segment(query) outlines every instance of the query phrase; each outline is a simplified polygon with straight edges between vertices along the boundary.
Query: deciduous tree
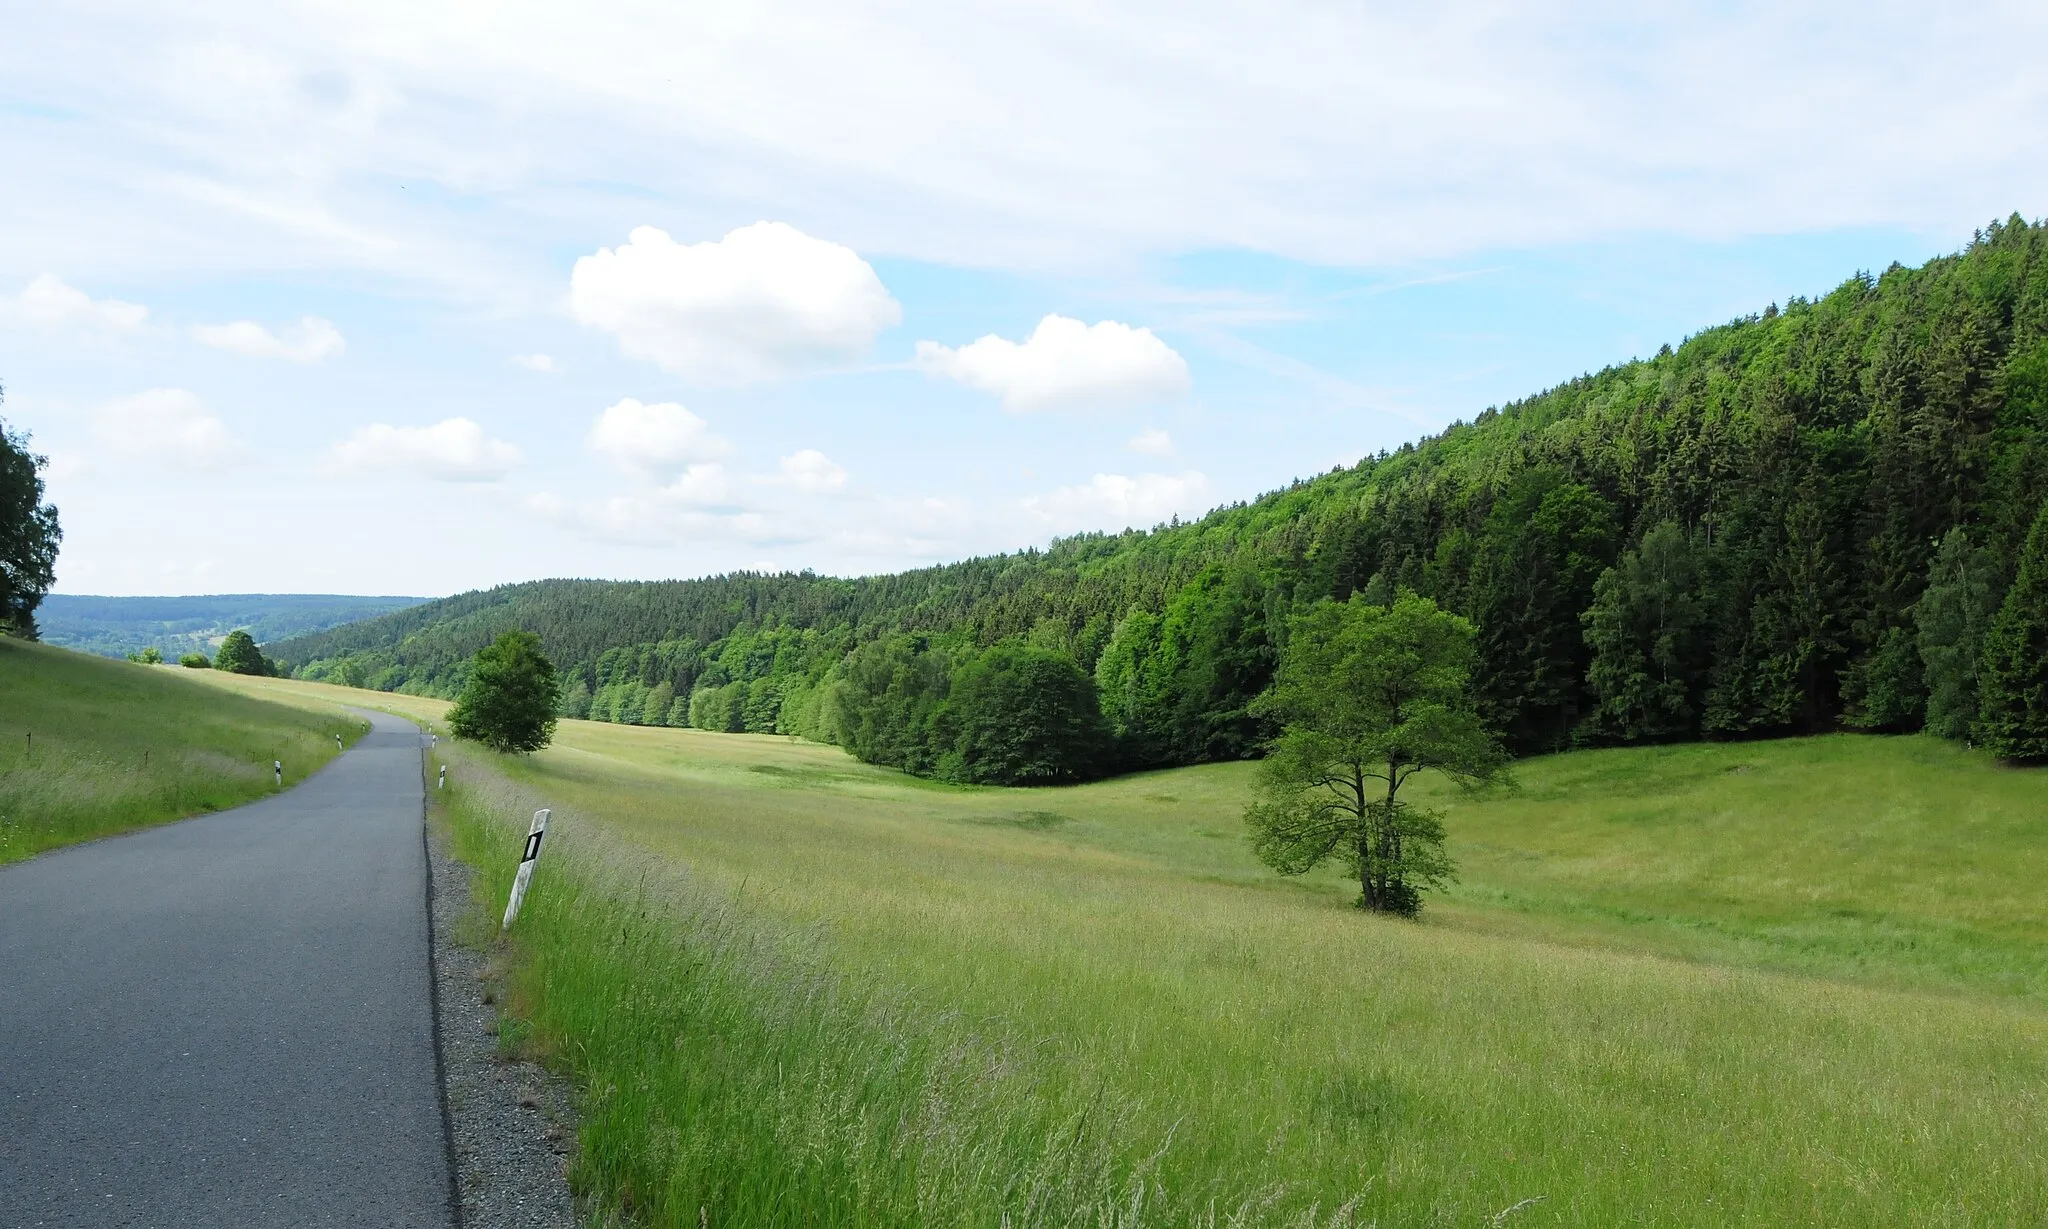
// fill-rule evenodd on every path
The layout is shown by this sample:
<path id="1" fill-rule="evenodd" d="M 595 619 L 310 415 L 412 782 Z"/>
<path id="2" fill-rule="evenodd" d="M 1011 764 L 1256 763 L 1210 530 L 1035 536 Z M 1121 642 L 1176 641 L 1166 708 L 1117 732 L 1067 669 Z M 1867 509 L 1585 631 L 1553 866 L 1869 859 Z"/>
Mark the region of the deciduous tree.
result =
<path id="1" fill-rule="evenodd" d="M 950 703 L 938 722 L 941 732 L 953 734 L 953 749 L 941 760 L 941 774 L 959 780 L 1002 785 L 1049 784 L 1080 779 L 1097 773 L 1112 742 L 1100 709 L 1095 684 L 1068 655 L 1013 639 L 997 643 L 961 668 L 952 683 Z"/>
<path id="2" fill-rule="evenodd" d="M 228 634 L 217 651 L 214 661 L 214 668 L 233 673 L 262 676 L 269 672 L 265 658 L 249 632 L 243 629 L 236 629 Z"/>
<path id="3" fill-rule="evenodd" d="M 1357 599 L 1320 602 L 1295 622 L 1272 689 L 1257 706 L 1284 726 L 1259 769 L 1256 798 L 1245 813 L 1260 860 L 1283 874 L 1302 874 L 1333 857 L 1343 859 L 1360 881 L 1360 908 L 1412 916 L 1420 907 L 1420 890 L 1444 883 L 1453 873 L 1440 815 L 1401 798 L 1401 789 L 1418 773 L 1434 769 L 1466 783 L 1491 778 L 1501 770 L 1505 758 L 1476 713 L 1469 683 L 1475 655 L 1471 625 L 1406 590 L 1385 608 Z"/>
<path id="4" fill-rule="evenodd" d="M 554 665 L 542 654 L 538 637 L 530 632 L 511 631 L 503 633 L 473 657 L 468 681 L 447 717 L 454 737 L 480 742 L 502 753 L 530 753 L 547 745 L 556 729 L 559 692 Z"/>
<path id="5" fill-rule="evenodd" d="M 41 475 L 45 459 L 28 451 L 26 436 L 13 433 L 0 420 L 0 632 L 30 639 L 36 638 L 35 610 L 54 581 L 54 565 L 61 537 L 56 507 L 43 502 L 44 486 Z"/>

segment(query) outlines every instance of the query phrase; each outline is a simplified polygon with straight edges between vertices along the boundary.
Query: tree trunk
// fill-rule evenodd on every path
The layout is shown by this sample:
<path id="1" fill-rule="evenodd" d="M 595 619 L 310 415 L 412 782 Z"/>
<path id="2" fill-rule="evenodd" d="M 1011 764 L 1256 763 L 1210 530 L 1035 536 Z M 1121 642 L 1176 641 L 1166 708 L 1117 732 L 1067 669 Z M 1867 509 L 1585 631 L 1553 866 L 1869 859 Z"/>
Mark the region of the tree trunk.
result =
<path id="1" fill-rule="evenodd" d="M 1372 911 L 1380 909 L 1379 900 L 1372 874 L 1370 857 L 1372 836 L 1369 826 L 1363 821 L 1369 813 L 1365 795 L 1364 778 L 1361 768 L 1354 764 L 1352 784 L 1357 815 L 1360 821 L 1357 839 L 1357 851 L 1361 890 L 1360 907 Z"/>
<path id="2" fill-rule="evenodd" d="M 1389 760 L 1387 776 L 1387 788 L 1381 825 L 1381 862 L 1383 869 L 1380 897 L 1377 907 L 1384 912 L 1395 905 L 1394 887 L 1401 881 L 1400 866 L 1399 836 L 1395 826 L 1395 804 L 1400 776 L 1399 760 Z"/>

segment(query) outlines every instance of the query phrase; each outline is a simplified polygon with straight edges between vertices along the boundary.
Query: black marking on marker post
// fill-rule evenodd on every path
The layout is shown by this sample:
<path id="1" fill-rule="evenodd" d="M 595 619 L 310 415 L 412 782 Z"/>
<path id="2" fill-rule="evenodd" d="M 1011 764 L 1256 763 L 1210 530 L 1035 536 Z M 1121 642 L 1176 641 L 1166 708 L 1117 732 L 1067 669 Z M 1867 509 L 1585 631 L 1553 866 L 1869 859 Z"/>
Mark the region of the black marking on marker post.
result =
<path id="1" fill-rule="evenodd" d="M 528 835 L 521 861 L 526 862 L 534 861 L 538 855 L 544 834 L 544 832 L 533 832 Z"/>

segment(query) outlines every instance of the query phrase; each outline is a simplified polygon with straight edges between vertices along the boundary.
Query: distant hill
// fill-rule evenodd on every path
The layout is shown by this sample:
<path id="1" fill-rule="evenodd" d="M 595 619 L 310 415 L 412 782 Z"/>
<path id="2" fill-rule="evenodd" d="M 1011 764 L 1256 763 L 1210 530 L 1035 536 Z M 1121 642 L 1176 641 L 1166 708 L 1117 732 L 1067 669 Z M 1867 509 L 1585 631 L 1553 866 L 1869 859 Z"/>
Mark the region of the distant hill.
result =
<path id="1" fill-rule="evenodd" d="M 1255 755 L 1270 731 L 1249 704 L 1268 685 L 1292 615 L 1319 600 L 1416 590 L 1474 622 L 1480 655 L 1474 681 L 1484 716 L 1517 752 L 1593 743 L 1754 737 L 1835 729 L 1912 730 L 1926 722 L 1959 739 L 1975 715 L 1974 641 L 2008 587 L 2048 490 L 2048 226 L 2015 217 L 1983 230 L 1964 253 L 1852 277 L 1819 299 L 1796 298 L 1454 425 L 1440 434 L 1181 524 L 1064 539 L 1039 549 L 852 581 L 796 573 L 664 582 L 542 581 L 470 593 L 276 645 L 274 654 L 302 676 L 452 696 L 475 650 L 506 628 L 534 630 L 565 673 L 565 715 L 642 724 L 796 733 L 840 742 L 862 758 L 930 772 L 942 744 L 950 678 L 1010 636 L 1064 655 L 1094 676 L 1125 767 Z"/>
<path id="2" fill-rule="evenodd" d="M 188 651 L 212 652 L 227 632 L 245 628 L 260 644 L 305 635 L 419 605 L 429 599 L 415 597 L 308 594 L 250 594 L 162 597 L 115 597 L 51 594 L 44 598 L 36 613 L 42 639 L 50 644 L 117 658 L 150 646 L 160 647 L 169 658 Z"/>

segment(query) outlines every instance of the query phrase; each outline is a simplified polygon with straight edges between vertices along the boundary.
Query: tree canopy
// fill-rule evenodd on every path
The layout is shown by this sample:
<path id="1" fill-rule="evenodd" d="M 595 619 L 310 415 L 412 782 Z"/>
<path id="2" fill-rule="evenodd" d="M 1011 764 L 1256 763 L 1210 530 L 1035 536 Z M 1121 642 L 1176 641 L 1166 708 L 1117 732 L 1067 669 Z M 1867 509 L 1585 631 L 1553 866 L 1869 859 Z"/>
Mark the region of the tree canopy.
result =
<path id="1" fill-rule="evenodd" d="M 1093 776 L 1109 757 L 1109 739 L 1093 681 L 1066 654 L 1009 639 L 989 648 L 966 665 L 951 683 L 949 701 L 935 725 L 940 737 L 951 745 L 939 760 L 939 775 L 957 780 L 1000 785 L 1053 784 Z"/>
<path id="2" fill-rule="evenodd" d="M 1628 742 L 1658 741 L 1683 736 L 1697 726 L 1700 693 L 1701 635 L 1708 622 L 1698 595 L 1698 569 L 1691 542 L 1676 521 L 1666 521 L 1649 530 L 1637 549 L 1624 551 L 1617 565 L 1605 570 L 1595 583 L 1592 602 L 1581 618 L 1591 655 L 1587 681 L 1596 703 L 1586 730 L 1592 737 Z"/>
<path id="3" fill-rule="evenodd" d="M 1927 585 L 1912 610 L 1921 664 L 1925 729 L 1944 737 L 1961 741 L 1969 736 L 1979 714 L 1978 668 L 1985 634 L 1998 609 L 1998 563 L 1990 551 L 1973 544 L 1967 531 L 1959 526 L 1947 531 L 1931 563 Z"/>
<path id="4" fill-rule="evenodd" d="M 46 459 L 29 451 L 27 436 L 10 431 L 0 419 L 0 633 L 35 639 L 36 633 L 35 610 L 54 581 L 54 566 L 62 536 L 56 507 L 43 501 L 44 486 L 41 474 Z"/>
<path id="5" fill-rule="evenodd" d="M 2048 762 L 2048 501 L 2044 503 L 2031 529 L 2016 579 L 1986 637 L 1980 673 L 1982 690 L 1979 728 L 1990 751 L 2006 759 L 2029 763 Z"/>
<path id="6" fill-rule="evenodd" d="M 1410 915 L 1420 909 L 1420 890 L 1446 882 L 1453 872 L 1440 815 L 1401 798 L 1400 791 L 1416 774 L 1433 769 L 1465 782 L 1489 779 L 1500 770 L 1505 757 L 1480 720 L 1469 683 L 1476 655 L 1473 630 L 1466 620 L 1440 610 L 1432 600 L 1403 590 L 1388 607 L 1373 604 L 1363 595 L 1317 605 L 1296 621 L 1271 691 L 1257 705 L 1283 726 L 1259 772 L 1256 800 L 1245 811 L 1256 854 L 1283 874 L 1302 874 L 1333 857 L 1342 859 L 1361 883 L 1360 908 Z"/>
<path id="7" fill-rule="evenodd" d="M 559 688 L 555 666 L 541 653 L 539 637 L 529 632 L 506 631 L 475 655 L 466 685 L 448 715 L 451 733 L 458 738 L 480 742 L 502 753 L 529 753 L 547 746 L 555 732 Z"/>
<path id="8" fill-rule="evenodd" d="M 270 672 L 267 662 L 259 647 L 246 629 L 235 629 L 225 637 L 214 659 L 214 669 L 247 675 L 263 675 Z"/>

